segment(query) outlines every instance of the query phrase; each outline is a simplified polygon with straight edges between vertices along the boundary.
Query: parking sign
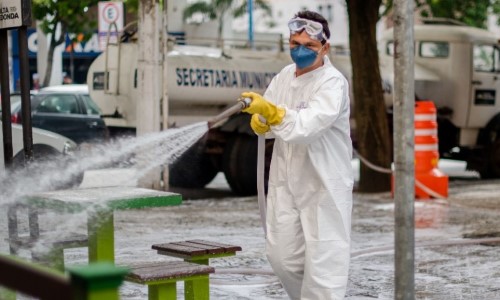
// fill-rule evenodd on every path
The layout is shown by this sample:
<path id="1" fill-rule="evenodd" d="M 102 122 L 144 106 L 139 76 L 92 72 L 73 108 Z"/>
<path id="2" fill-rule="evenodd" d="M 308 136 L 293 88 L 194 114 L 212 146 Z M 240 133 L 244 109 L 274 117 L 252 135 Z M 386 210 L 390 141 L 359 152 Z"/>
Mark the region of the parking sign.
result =
<path id="1" fill-rule="evenodd" d="M 116 42 L 119 32 L 121 32 L 124 26 L 124 21 L 123 2 L 115 1 L 103 1 L 98 3 L 99 19 L 98 29 L 99 33 L 99 43 L 101 50 L 105 50 L 107 38 L 108 30 L 110 35 L 110 42 Z M 116 24 L 116 32 L 114 27 L 110 27 L 112 23 Z"/>

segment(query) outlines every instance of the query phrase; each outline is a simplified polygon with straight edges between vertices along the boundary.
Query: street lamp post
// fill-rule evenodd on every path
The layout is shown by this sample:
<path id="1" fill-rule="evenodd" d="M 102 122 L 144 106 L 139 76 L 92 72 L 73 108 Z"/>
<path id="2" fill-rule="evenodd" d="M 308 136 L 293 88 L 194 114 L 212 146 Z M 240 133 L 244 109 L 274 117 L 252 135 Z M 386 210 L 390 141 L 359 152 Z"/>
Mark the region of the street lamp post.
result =
<path id="1" fill-rule="evenodd" d="M 250 48 L 253 48 L 254 46 L 254 41 L 253 22 L 253 0 L 247 0 L 248 10 L 248 17 L 249 15 L 248 22 L 249 22 L 248 27 L 248 39 Z"/>

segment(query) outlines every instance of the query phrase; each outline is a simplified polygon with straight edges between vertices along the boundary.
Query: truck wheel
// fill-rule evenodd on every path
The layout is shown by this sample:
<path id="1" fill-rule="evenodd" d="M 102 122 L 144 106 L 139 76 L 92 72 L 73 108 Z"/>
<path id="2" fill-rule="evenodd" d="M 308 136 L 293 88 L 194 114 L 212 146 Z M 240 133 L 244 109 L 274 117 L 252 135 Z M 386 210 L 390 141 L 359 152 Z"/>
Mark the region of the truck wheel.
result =
<path id="1" fill-rule="evenodd" d="M 256 181 L 257 171 L 257 137 L 248 135 L 238 135 L 230 138 L 225 147 L 223 157 L 223 170 L 226 179 L 233 192 L 238 195 L 241 196 L 255 195 L 257 191 Z"/>
<path id="2" fill-rule="evenodd" d="M 500 134 L 499 136 L 498 132 L 495 140 L 488 148 L 488 164 L 489 168 L 487 176 L 483 176 L 486 178 L 500 178 Z"/>
<path id="3" fill-rule="evenodd" d="M 202 188 L 207 184 L 212 181 L 217 174 L 218 170 L 208 154 L 205 153 L 205 141 L 202 140 L 196 143 L 177 159 L 174 163 L 169 166 L 169 184 L 172 186 L 186 188 Z"/>

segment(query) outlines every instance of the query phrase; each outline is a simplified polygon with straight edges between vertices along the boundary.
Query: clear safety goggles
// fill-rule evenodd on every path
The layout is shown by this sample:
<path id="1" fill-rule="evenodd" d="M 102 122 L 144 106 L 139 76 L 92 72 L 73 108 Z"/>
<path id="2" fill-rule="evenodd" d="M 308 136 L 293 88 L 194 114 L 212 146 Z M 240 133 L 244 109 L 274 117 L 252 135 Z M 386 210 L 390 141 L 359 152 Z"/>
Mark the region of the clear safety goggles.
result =
<path id="1" fill-rule="evenodd" d="M 318 22 L 307 19 L 299 18 L 294 18 L 289 21 L 288 25 L 291 35 L 305 30 L 308 35 L 313 39 L 320 41 L 326 40 L 326 36 L 324 35 L 323 28 L 322 24 Z"/>

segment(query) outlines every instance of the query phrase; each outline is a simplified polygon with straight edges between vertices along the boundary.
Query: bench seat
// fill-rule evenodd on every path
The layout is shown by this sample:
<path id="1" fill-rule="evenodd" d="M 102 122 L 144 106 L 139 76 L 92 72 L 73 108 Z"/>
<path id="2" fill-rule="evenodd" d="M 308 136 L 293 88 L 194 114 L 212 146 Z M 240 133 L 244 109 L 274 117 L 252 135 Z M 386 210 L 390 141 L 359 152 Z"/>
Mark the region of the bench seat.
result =
<path id="1" fill-rule="evenodd" d="M 214 268 L 208 266 L 182 261 L 168 261 L 170 262 L 148 263 L 129 267 L 132 271 L 124 278 L 128 281 L 148 285 L 148 300 L 170 299 L 175 300 L 177 298 L 176 281 L 186 281 L 186 283 L 190 283 L 192 288 L 185 295 L 186 299 L 209 300 L 209 274 L 215 272 Z"/>
<path id="2" fill-rule="evenodd" d="M 237 246 L 226 244 L 203 240 L 190 240 L 186 241 L 183 241 L 159 244 L 152 245 L 152 249 L 157 250 L 158 254 L 171 256 L 181 258 L 187 261 L 208 265 L 210 258 L 216 258 L 221 257 L 234 256 L 236 252 L 242 250 L 241 246 Z"/>
<path id="3" fill-rule="evenodd" d="M 209 259 L 214 258 L 226 257 L 235 255 L 237 251 L 241 251 L 242 247 L 232 245 L 197 239 L 195 240 L 182 241 L 160 244 L 156 244 L 152 246 L 152 249 L 157 250 L 158 254 L 171 256 L 184 259 L 185 262 L 190 262 L 202 265 L 209 265 Z M 198 300 L 198 298 L 191 296 L 196 288 L 193 284 L 193 282 L 186 282 L 185 287 L 185 299 L 194 300 Z M 206 284 L 208 287 L 208 278 Z"/>

